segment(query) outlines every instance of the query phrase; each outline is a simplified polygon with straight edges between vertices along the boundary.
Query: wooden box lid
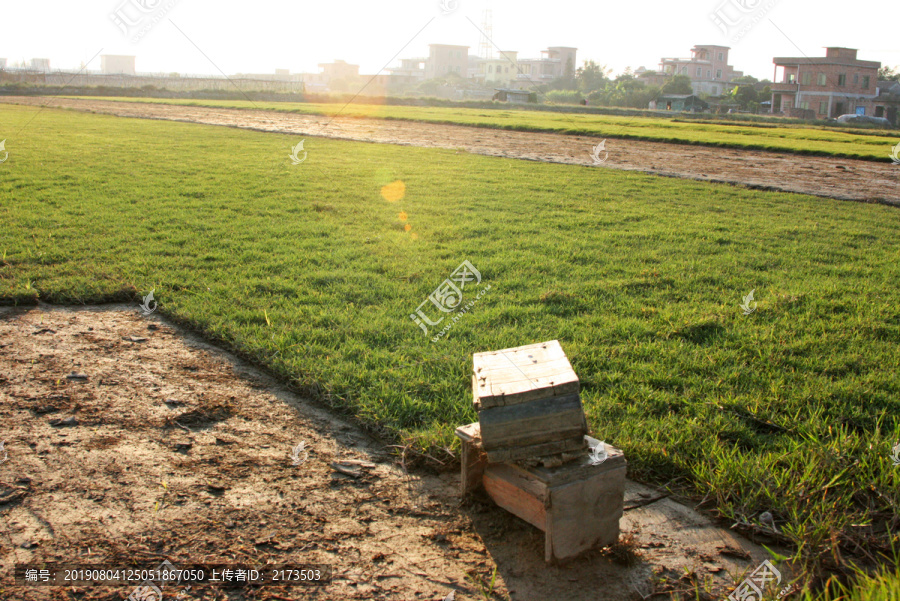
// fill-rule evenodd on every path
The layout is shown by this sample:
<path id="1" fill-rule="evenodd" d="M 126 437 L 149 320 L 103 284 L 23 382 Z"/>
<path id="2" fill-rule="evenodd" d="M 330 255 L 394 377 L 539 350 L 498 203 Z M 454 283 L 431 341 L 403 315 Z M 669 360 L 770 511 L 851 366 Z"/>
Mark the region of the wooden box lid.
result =
<path id="1" fill-rule="evenodd" d="M 473 396 L 476 410 L 512 405 L 535 400 L 574 394 L 578 394 L 580 387 L 578 378 L 557 340 L 513 348 L 473 354 Z"/>

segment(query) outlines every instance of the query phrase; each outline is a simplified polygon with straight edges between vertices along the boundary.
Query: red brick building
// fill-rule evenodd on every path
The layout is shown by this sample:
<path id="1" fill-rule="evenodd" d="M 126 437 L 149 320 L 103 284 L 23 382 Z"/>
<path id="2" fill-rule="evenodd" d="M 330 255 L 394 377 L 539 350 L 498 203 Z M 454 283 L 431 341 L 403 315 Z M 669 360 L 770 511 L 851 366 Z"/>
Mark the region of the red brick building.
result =
<path id="1" fill-rule="evenodd" d="M 878 72 L 881 62 L 858 60 L 856 49 L 828 47 L 825 57 L 774 57 L 775 73 L 772 86 L 772 112 L 781 112 L 786 115 L 811 116 L 814 112 L 816 119 L 832 118 L 851 113 L 875 116 L 878 94 Z"/>

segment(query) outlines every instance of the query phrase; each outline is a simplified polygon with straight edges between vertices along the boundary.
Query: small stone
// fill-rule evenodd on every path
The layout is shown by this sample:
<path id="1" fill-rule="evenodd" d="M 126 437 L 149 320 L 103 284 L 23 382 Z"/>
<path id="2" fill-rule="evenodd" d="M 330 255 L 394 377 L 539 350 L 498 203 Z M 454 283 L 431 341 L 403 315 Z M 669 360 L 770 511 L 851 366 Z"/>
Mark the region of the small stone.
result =
<path id="1" fill-rule="evenodd" d="M 66 376 L 67 379 L 73 381 L 88 381 L 88 376 L 84 374 L 80 374 L 74 372 Z"/>
<path id="2" fill-rule="evenodd" d="M 70 417 L 65 419 L 54 419 L 50 420 L 49 424 L 53 427 L 68 427 L 80 425 L 78 421 L 75 417 Z"/>

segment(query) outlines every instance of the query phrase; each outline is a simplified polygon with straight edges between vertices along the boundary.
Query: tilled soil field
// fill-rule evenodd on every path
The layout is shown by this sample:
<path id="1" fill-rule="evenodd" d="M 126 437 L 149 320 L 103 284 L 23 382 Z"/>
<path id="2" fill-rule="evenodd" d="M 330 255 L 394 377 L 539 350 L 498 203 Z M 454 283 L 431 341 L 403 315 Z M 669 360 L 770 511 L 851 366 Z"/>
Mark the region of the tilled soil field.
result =
<path id="1" fill-rule="evenodd" d="M 255 565 L 320 563 L 333 566 L 333 583 L 318 587 L 271 585 L 239 589 L 207 585 L 164 588 L 164 599 L 240 600 L 351 599 L 514 599 L 592 601 L 647 598 L 652 593 L 690 591 L 696 584 L 721 598 L 768 555 L 762 548 L 653 489 L 629 481 L 620 544 L 556 567 L 543 563 L 543 533 L 500 509 L 482 495 L 461 502 L 458 493 L 458 464 L 441 473 L 406 470 L 402 456 L 327 410 L 297 396 L 269 376 L 155 314 L 144 317 L 132 306 L 66 308 L 44 306 L 0 309 L 0 515 L 0 600 L 120 600 L 129 597 L 135 587 L 55 587 L 15 586 L 12 576 L 15 565 L 42 562 L 118 565 L 169 561 L 176 566 L 205 563 Z"/>
<path id="2" fill-rule="evenodd" d="M 594 166 L 590 150 L 602 140 L 598 138 L 548 133 L 523 132 L 417 122 L 340 116 L 336 118 L 271 111 L 198 107 L 83 99 L 0 96 L 0 102 L 44 106 L 140 118 L 161 119 L 228 126 L 265 131 L 373 142 L 459 149 L 478 154 L 548 162 Z M 762 189 L 795 192 L 836 199 L 900 205 L 900 166 L 869 161 L 796 155 L 792 154 L 608 138 L 606 145 L 608 158 L 597 167 L 639 171 L 665 176 L 733 184 Z"/>

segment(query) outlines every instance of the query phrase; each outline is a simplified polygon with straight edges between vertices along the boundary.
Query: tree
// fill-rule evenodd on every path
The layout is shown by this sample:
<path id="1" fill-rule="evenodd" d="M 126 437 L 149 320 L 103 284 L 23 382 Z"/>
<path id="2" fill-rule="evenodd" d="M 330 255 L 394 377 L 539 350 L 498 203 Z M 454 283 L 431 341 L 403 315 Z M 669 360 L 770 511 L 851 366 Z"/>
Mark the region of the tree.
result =
<path id="1" fill-rule="evenodd" d="M 733 79 L 731 82 L 741 84 L 753 84 L 760 83 L 758 79 L 752 76 L 745 75 Z"/>
<path id="2" fill-rule="evenodd" d="M 594 91 L 603 90 L 609 81 L 607 75 L 612 71 L 605 65 L 598 65 L 594 60 L 586 60 L 583 67 L 578 69 L 575 76 L 576 80 L 577 88 L 581 91 L 588 94 Z"/>
<path id="3" fill-rule="evenodd" d="M 738 103 L 743 110 L 751 110 L 759 101 L 759 94 L 752 85 L 744 85 L 734 87 L 731 93 L 732 100 Z"/>
<path id="4" fill-rule="evenodd" d="M 690 78 L 685 75 L 674 75 L 672 79 L 664 84 L 661 90 L 662 94 L 693 94 L 693 90 Z"/>
<path id="5" fill-rule="evenodd" d="M 900 82 L 900 66 L 896 66 L 892 68 L 888 66 L 882 66 L 878 71 L 877 79 L 881 81 L 896 81 Z"/>

